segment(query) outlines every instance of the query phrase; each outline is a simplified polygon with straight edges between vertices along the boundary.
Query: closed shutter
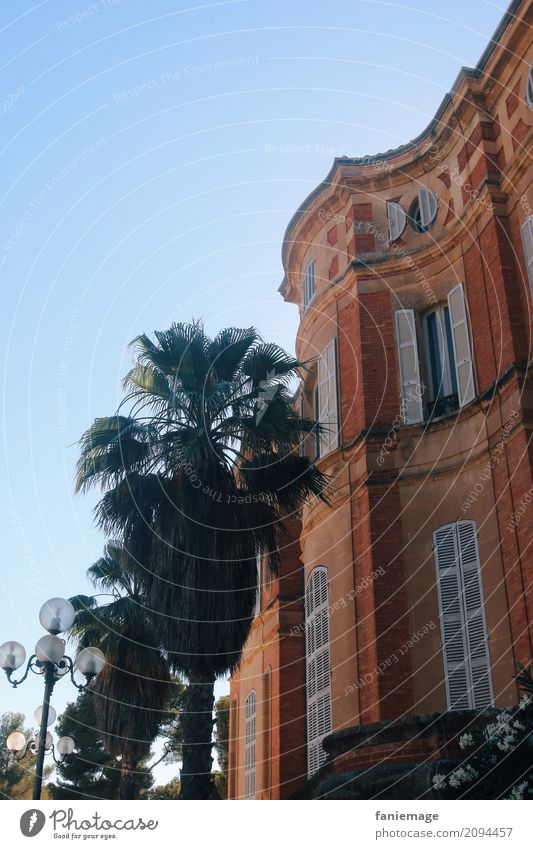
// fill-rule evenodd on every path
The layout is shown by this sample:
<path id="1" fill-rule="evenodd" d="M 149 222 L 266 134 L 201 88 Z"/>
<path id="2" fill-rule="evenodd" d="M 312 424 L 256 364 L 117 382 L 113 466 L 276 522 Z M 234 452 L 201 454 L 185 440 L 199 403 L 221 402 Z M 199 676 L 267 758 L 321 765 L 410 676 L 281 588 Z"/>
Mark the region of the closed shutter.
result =
<path id="1" fill-rule="evenodd" d="M 472 401 L 475 396 L 473 366 L 465 296 L 462 284 L 458 284 L 448 295 L 448 302 L 453 344 L 456 374 L 459 398 L 459 403 L 461 407 Z"/>
<path id="2" fill-rule="evenodd" d="M 256 794 L 256 693 L 253 689 L 247 697 L 245 704 L 245 799 L 254 799 Z"/>
<path id="3" fill-rule="evenodd" d="M 423 420 L 422 388 L 420 381 L 417 340 L 416 336 L 415 315 L 413 310 L 400 310 L 395 312 L 397 342 L 400 375 L 402 408 L 402 416 L 406 424 L 414 424 Z"/>
<path id="4" fill-rule="evenodd" d="M 441 624 L 441 628 L 447 701 L 448 708 L 457 710 L 469 708 L 469 683 L 466 662 L 466 636 L 464 632 L 464 619 L 461 598 L 461 582 L 455 525 L 447 525 L 434 532 L 434 545 Z"/>
<path id="5" fill-rule="evenodd" d="M 303 284 L 303 302 L 304 308 L 307 308 L 315 294 L 315 261 L 310 261 L 307 266 L 304 273 Z"/>
<path id="6" fill-rule="evenodd" d="M 527 81 L 526 96 L 526 100 L 529 108 L 533 110 L 533 63 L 529 70 Z"/>
<path id="7" fill-rule="evenodd" d="M 530 288 L 531 296 L 533 299 L 533 216 L 529 216 L 521 226 L 521 234 L 524 253 L 526 265 Z"/>
<path id="8" fill-rule="evenodd" d="M 433 534 L 440 615 L 445 678 L 448 709 L 483 708 L 492 703 L 492 687 L 487 643 L 479 560 L 475 524 L 471 522 L 458 522 L 440 528 Z"/>
<path id="9" fill-rule="evenodd" d="M 332 731 L 330 672 L 328 595 L 327 570 L 323 567 L 317 567 L 311 573 L 306 588 L 305 606 L 306 612 L 306 658 L 307 710 L 308 776 L 312 776 L 326 760 L 326 754 L 322 746 L 322 739 Z"/>
<path id="10" fill-rule="evenodd" d="M 323 429 L 319 437 L 319 457 L 324 456 L 338 446 L 339 441 L 337 383 L 336 352 L 336 339 L 332 339 L 323 351 L 318 361 L 318 420 Z"/>
<path id="11" fill-rule="evenodd" d="M 438 209 L 438 199 L 436 194 L 428 188 L 423 187 L 418 190 L 418 197 L 420 212 L 420 226 L 425 229 L 430 227 L 436 217 Z"/>
<path id="12" fill-rule="evenodd" d="M 389 238 L 390 242 L 393 242 L 401 236 L 406 226 L 407 216 L 403 208 L 400 204 L 393 202 L 387 202 L 386 206 L 389 232 Z"/>
<path id="13" fill-rule="evenodd" d="M 487 637 L 480 569 L 480 563 L 475 522 L 461 521 L 457 523 L 458 547 L 460 555 L 463 597 L 466 623 L 466 633 L 471 679 L 471 707 L 480 709 L 491 704 L 493 699 L 490 665 L 487 642 Z"/>

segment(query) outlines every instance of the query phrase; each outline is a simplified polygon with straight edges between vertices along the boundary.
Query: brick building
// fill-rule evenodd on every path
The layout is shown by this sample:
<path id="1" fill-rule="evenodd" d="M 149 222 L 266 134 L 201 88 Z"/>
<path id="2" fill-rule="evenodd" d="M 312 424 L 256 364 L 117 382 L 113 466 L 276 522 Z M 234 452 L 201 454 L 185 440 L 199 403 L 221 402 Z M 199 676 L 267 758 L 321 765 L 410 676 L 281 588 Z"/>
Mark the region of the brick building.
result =
<path id="1" fill-rule="evenodd" d="M 533 525 L 533 382 L 532 378 L 533 236 L 532 144 L 533 132 L 533 2 L 513 2 L 476 68 L 463 68 L 428 128 L 411 143 L 374 157 L 336 159 L 327 177 L 302 204 L 288 225 L 283 246 L 284 279 L 280 289 L 285 301 L 300 308 L 297 357 L 315 364 L 303 377 L 298 402 L 306 414 L 315 416 L 327 427 L 318 440 L 309 436 L 303 449 L 335 480 L 332 505 L 314 503 L 304 511 L 299 533 L 286 553 L 279 579 L 263 585 L 258 611 L 240 668 L 231 681 L 230 797 L 286 798 L 318 782 L 385 762 L 410 765 L 452 755 L 459 716 L 474 721 L 477 710 L 517 703 L 516 670 L 533 657 L 532 529 Z"/>

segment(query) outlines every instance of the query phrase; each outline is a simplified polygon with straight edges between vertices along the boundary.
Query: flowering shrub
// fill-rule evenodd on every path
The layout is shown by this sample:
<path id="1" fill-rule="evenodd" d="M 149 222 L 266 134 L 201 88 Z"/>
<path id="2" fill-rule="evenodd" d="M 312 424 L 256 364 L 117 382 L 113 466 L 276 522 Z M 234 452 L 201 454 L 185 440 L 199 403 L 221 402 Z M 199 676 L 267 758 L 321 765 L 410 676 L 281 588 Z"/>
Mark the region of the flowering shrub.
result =
<path id="1" fill-rule="evenodd" d="M 488 799 L 531 799 L 533 795 L 533 695 L 524 695 L 518 705 L 501 711 L 483 728 L 462 735 L 459 739 L 460 748 L 464 751 L 464 760 L 447 774 L 438 774 L 433 777 L 433 786 L 443 798 Z"/>

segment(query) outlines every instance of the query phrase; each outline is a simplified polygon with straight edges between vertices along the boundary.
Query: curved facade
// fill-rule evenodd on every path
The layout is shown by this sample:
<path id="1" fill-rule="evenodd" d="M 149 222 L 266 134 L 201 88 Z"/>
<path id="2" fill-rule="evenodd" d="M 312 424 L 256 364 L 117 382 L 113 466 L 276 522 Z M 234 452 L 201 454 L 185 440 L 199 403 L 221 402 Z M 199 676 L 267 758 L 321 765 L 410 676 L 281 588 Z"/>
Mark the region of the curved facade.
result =
<path id="1" fill-rule="evenodd" d="M 298 401 L 304 414 L 317 417 L 324 427 L 319 438 L 309 437 L 302 448 L 335 480 L 332 506 L 317 503 L 304 512 L 300 540 L 303 587 L 327 574 L 327 662 L 316 660 L 325 653 L 308 626 L 316 620 L 316 605 L 306 597 L 306 639 L 299 642 L 307 682 L 306 757 L 310 776 L 324 759 L 312 754 L 327 734 L 360 725 L 438 712 L 514 704 L 519 696 L 512 676 L 533 657 L 533 577 L 532 556 L 533 450 L 532 439 L 533 193 L 532 186 L 533 84 L 532 3 L 514 3 L 476 69 L 463 69 L 432 124 L 415 142 L 380 156 L 336 160 L 326 180 L 307 198 L 289 224 L 283 246 L 284 280 L 280 290 L 286 302 L 297 305 L 301 315 L 296 347 L 298 358 L 314 363 L 304 375 Z M 319 692 L 328 694 L 329 704 L 312 720 Z M 282 723 L 297 719 L 281 709 Z M 247 670 L 245 660 L 231 690 Z"/>

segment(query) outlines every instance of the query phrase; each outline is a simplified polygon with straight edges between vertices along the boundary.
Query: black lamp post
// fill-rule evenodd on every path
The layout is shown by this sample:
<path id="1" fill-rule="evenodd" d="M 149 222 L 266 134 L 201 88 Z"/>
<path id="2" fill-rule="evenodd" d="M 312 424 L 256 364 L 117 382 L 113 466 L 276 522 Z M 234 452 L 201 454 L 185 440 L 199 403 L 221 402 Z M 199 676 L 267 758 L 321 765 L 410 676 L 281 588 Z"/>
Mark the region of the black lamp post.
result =
<path id="1" fill-rule="evenodd" d="M 38 752 L 39 740 L 40 736 L 38 732 L 33 739 L 26 740 L 22 732 L 16 731 L 10 734 L 6 740 L 6 745 L 14 760 L 21 761 L 25 758 L 28 752 L 35 756 Z M 60 737 L 57 743 L 57 749 L 59 756 L 59 760 L 55 754 L 55 746 L 50 733 L 51 732 L 47 732 L 45 743 L 45 755 L 51 754 L 56 765 L 59 765 L 64 756 L 73 752 L 75 748 L 75 741 L 69 736 Z"/>
<path id="2" fill-rule="evenodd" d="M 25 681 L 30 671 L 44 676 L 44 695 L 37 748 L 33 800 L 40 800 L 42 780 L 51 695 L 56 682 L 68 673 L 72 682 L 78 690 L 82 691 L 103 668 L 105 664 L 105 657 L 98 648 L 89 647 L 79 651 L 75 662 L 65 654 L 65 641 L 57 635 L 67 629 L 74 623 L 75 611 L 69 600 L 53 597 L 42 606 L 39 616 L 41 625 L 49 632 L 39 639 L 36 645 L 34 654 L 29 658 L 24 675 L 18 680 L 12 680 L 13 672 L 24 664 L 26 657 L 26 651 L 20 643 L 9 641 L 0 646 L 0 667 L 4 669 L 9 682 L 15 688 Z M 86 677 L 86 683 L 82 684 L 77 683 L 74 677 L 75 669 Z"/>

